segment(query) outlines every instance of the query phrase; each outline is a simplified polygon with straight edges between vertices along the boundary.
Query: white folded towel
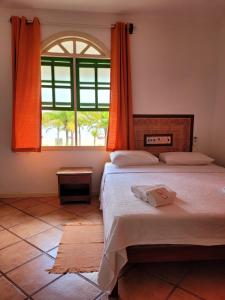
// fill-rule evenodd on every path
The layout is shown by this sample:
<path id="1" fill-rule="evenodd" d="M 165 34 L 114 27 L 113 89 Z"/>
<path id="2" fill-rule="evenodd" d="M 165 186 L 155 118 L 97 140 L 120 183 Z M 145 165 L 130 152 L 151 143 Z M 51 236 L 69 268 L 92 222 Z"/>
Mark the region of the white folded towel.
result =
<path id="1" fill-rule="evenodd" d="M 137 197 L 149 203 L 153 206 L 156 207 L 166 205 L 173 203 L 174 200 L 176 196 L 176 192 L 172 191 L 171 189 L 164 185 L 160 185 L 148 186 L 147 185 L 137 186 L 133 185 L 132 187 L 131 185 L 131 190 L 135 195 Z"/>

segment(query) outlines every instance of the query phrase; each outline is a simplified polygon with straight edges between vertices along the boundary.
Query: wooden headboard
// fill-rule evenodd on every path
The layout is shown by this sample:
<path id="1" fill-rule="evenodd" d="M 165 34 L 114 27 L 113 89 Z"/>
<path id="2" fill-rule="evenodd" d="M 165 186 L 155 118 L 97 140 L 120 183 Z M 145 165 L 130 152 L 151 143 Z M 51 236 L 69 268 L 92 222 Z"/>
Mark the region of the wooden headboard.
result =
<path id="1" fill-rule="evenodd" d="M 194 115 L 133 115 L 134 121 L 134 127 L 135 137 L 136 149 L 141 150 L 145 150 L 155 154 L 158 154 L 163 152 L 180 151 L 192 151 L 193 135 Z"/>

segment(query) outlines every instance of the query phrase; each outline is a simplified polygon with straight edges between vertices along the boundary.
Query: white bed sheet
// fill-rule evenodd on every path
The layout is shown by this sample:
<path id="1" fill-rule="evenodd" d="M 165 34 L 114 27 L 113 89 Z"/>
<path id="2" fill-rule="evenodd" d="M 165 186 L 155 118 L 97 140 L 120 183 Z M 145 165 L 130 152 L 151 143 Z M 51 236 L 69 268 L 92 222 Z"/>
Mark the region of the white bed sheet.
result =
<path id="1" fill-rule="evenodd" d="M 156 244 L 181 244 L 206 245 L 214 245 L 225 244 L 225 168 L 220 167 L 213 164 L 205 166 L 170 166 L 163 164 L 145 167 L 134 167 L 118 168 L 110 163 L 106 163 L 101 188 L 101 204 L 103 211 L 105 243 L 98 279 L 99 284 L 102 290 L 110 292 L 115 284 L 118 274 L 127 261 L 126 247 L 133 245 Z M 158 208 L 152 207 L 147 203 L 135 197 L 130 188 L 132 184 L 139 185 L 145 185 L 164 184 L 177 193 L 177 197 L 174 204 Z"/>

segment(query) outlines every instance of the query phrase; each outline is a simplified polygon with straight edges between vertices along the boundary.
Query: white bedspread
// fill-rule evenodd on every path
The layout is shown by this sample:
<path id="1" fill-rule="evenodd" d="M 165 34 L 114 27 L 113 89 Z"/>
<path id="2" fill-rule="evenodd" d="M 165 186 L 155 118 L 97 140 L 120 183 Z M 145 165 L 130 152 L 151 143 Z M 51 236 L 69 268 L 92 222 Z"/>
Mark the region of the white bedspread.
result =
<path id="1" fill-rule="evenodd" d="M 100 286 L 102 290 L 110 292 L 115 284 L 118 274 L 127 261 L 126 247 L 133 245 L 154 244 L 182 244 L 205 245 L 214 245 L 225 244 L 225 169 L 216 165 L 200 166 L 170 166 L 163 164 L 147 167 L 134 167 L 118 168 L 107 162 L 102 180 L 101 193 L 101 203 L 103 211 L 105 240 L 104 252 L 101 263 L 98 280 Z M 145 185 L 164 184 L 177 193 L 177 197 L 174 203 L 170 205 L 157 208 L 153 207 L 147 203 L 135 197 L 130 188 L 133 184 L 138 185 Z"/>

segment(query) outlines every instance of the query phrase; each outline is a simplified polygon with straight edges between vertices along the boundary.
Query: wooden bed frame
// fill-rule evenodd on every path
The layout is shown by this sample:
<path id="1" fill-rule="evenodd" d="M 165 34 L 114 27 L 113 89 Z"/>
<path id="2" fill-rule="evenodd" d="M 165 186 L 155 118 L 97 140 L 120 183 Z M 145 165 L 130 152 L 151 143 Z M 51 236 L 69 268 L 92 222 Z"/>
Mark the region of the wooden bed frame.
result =
<path id="1" fill-rule="evenodd" d="M 194 115 L 134 115 L 134 125 L 136 149 L 149 151 L 157 155 L 159 152 L 178 151 L 192 151 L 193 137 Z M 128 264 L 133 263 L 169 262 L 190 261 L 219 260 L 225 260 L 225 245 L 208 246 L 188 245 L 175 245 L 167 244 L 165 245 L 138 245 L 127 247 L 127 253 L 128 261 L 122 270 L 121 275 Z M 146 147 L 144 140 L 144 136 L 147 134 L 156 134 L 162 135 L 169 134 L 173 134 L 173 144 L 168 146 L 162 145 Z M 118 280 L 110 296 L 118 297 Z"/>
<path id="2" fill-rule="evenodd" d="M 196 261 L 219 260 L 225 260 L 225 245 L 208 246 L 188 245 L 140 245 L 138 246 L 131 246 L 127 248 L 127 254 L 128 260 L 127 264 L 134 263 L 140 263 L 163 262 L 168 262 L 191 261 Z M 110 296 L 114 297 L 118 297 L 118 279 L 117 281 L 110 295 Z M 123 273 L 123 270 L 120 272 Z"/>

